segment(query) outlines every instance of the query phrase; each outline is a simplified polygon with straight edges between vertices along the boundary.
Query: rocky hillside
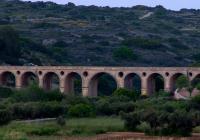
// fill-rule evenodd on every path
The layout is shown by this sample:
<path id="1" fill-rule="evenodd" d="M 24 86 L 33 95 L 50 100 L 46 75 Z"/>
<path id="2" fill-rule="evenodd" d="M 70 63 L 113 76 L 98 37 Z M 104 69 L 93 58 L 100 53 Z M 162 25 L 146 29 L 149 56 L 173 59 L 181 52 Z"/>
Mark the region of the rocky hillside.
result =
<path id="1" fill-rule="evenodd" d="M 31 63 L 37 65 L 101 65 L 124 66 L 186 66 L 197 65 L 200 61 L 200 10 L 191 10 L 183 9 L 179 11 L 175 11 L 167 10 L 161 6 L 153 8 L 142 6 L 137 6 L 130 8 L 118 8 L 87 6 L 75 6 L 72 2 L 65 5 L 60 5 L 49 2 L 22 2 L 17 0 L 9 1 L 0 0 L 0 63 L 5 65 L 9 64 L 28 65 Z"/>

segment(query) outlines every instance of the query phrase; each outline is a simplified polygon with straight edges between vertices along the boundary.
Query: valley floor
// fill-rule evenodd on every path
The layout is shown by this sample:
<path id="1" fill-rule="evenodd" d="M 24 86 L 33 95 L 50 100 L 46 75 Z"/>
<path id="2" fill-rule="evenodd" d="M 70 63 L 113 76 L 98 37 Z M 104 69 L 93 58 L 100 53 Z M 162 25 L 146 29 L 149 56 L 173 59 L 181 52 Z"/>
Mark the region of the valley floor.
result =
<path id="1" fill-rule="evenodd" d="M 122 140 L 120 139 L 127 140 L 159 140 L 162 138 L 160 137 L 145 136 L 143 133 L 139 133 L 125 132 L 124 127 L 123 121 L 120 118 L 116 117 L 98 117 L 96 118 L 78 118 L 66 119 L 66 125 L 64 126 L 59 126 L 56 122 L 55 120 L 42 121 L 34 121 L 36 122 L 28 121 L 14 121 L 11 123 L 7 125 L 0 128 L 0 140 Z M 170 137 L 163 137 L 162 140 L 199 140 L 200 138 L 200 134 L 198 134 L 200 130 L 198 127 L 193 131 L 197 133 L 193 134 L 193 137 L 188 138 Z"/>

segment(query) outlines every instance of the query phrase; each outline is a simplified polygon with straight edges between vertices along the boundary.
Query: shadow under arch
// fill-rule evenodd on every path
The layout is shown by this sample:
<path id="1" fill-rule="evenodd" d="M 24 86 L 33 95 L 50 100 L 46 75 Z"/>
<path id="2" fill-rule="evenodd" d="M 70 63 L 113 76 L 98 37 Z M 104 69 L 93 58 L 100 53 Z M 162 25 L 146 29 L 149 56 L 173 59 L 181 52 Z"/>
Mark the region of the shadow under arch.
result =
<path id="1" fill-rule="evenodd" d="M 181 73 L 177 73 L 173 74 L 170 78 L 170 92 L 174 93 L 173 92 L 176 90 L 177 86 L 176 88 L 176 83 L 177 79 L 181 76 L 187 76 L 185 74 Z"/>
<path id="2" fill-rule="evenodd" d="M 44 90 L 48 90 L 47 91 L 51 90 L 55 90 L 59 89 L 60 82 L 60 78 L 59 78 L 58 74 L 57 74 L 54 72 L 48 72 L 44 75 L 43 80 L 43 86 Z"/>
<path id="3" fill-rule="evenodd" d="M 112 95 L 113 92 L 117 89 L 118 85 L 118 83 L 115 77 L 112 75 L 106 72 L 102 72 L 95 74 L 89 81 L 89 96 L 94 97 L 99 96 L 97 95 L 103 96 L 107 96 Z"/>
<path id="4" fill-rule="evenodd" d="M 160 90 L 164 90 L 165 80 L 163 76 L 161 74 L 157 73 L 154 73 L 150 75 L 149 76 L 147 79 L 147 92 L 150 96 L 151 95 L 160 91 Z"/>
<path id="5" fill-rule="evenodd" d="M 79 95 L 79 96 L 82 95 L 82 78 L 80 74 L 76 72 L 72 72 L 68 74 L 65 79 L 65 83 L 64 92 L 68 94 Z"/>
<path id="6" fill-rule="evenodd" d="M 136 73 L 130 73 L 126 75 L 124 79 L 124 87 L 127 89 L 136 91 L 140 93 L 141 93 L 141 77 Z"/>
<path id="7" fill-rule="evenodd" d="M 200 74 L 198 74 L 192 79 L 191 83 L 192 87 L 195 87 L 200 84 Z"/>
<path id="8" fill-rule="evenodd" d="M 21 84 L 23 88 L 30 86 L 32 84 L 37 84 L 38 86 L 39 80 L 39 79 L 37 75 L 38 74 L 36 74 L 33 72 L 26 72 L 22 74 L 21 79 Z"/>
<path id="9" fill-rule="evenodd" d="M 15 75 L 11 72 L 10 71 L 6 71 L 2 73 L 1 72 L 0 79 L 0 85 L 5 86 L 3 87 L 7 87 L 14 88 L 16 85 L 16 79 Z"/>

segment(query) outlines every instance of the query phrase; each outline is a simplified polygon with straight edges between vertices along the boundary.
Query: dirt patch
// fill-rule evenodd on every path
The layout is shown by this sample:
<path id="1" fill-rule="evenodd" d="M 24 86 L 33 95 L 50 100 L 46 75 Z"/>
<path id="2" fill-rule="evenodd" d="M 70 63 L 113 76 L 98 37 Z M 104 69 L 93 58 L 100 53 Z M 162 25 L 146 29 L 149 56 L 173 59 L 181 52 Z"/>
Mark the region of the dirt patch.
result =
<path id="1" fill-rule="evenodd" d="M 146 135 L 142 133 L 138 133 L 124 132 L 118 132 L 114 133 L 109 133 L 102 135 L 98 135 L 96 139 L 97 140 L 200 140 L 200 134 L 193 134 L 193 136 L 191 137 L 165 137 L 149 136 L 144 136 Z"/>
<path id="2" fill-rule="evenodd" d="M 193 134 L 193 136 L 191 137 L 164 137 L 150 136 L 146 136 L 142 133 L 125 132 L 113 132 L 115 133 L 111 133 L 103 134 L 91 137 L 57 137 L 51 138 L 43 137 L 37 138 L 39 137 L 32 139 L 35 140 L 53 140 L 200 140 L 200 134 Z"/>
<path id="3" fill-rule="evenodd" d="M 116 132 L 114 133 L 110 133 L 98 135 L 95 139 L 94 137 L 92 138 L 87 138 L 87 140 L 200 140 L 200 134 L 193 134 L 193 136 L 191 137 L 164 137 L 150 136 L 146 136 L 142 133 L 138 133 L 124 132 Z M 81 139 L 77 139 L 80 140 L 86 140 L 83 138 Z"/>

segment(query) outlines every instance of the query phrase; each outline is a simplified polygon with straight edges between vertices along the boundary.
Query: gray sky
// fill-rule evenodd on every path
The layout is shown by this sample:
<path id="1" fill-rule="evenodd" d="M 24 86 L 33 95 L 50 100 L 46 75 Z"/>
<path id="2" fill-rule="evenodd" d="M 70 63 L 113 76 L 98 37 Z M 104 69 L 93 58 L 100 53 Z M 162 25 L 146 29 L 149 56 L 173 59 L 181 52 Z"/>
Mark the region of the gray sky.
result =
<path id="1" fill-rule="evenodd" d="M 61 4 L 65 4 L 69 2 L 72 2 L 76 4 L 77 5 L 92 5 L 103 6 L 120 7 L 130 7 L 136 5 L 144 5 L 151 6 L 162 5 L 168 9 L 177 10 L 181 9 L 182 8 L 187 8 L 191 9 L 192 8 L 196 9 L 200 9 L 200 0 L 43 0 L 44 1 L 52 1 Z M 37 0 L 23 0 L 26 1 L 39 1 Z"/>

